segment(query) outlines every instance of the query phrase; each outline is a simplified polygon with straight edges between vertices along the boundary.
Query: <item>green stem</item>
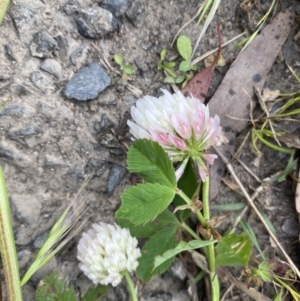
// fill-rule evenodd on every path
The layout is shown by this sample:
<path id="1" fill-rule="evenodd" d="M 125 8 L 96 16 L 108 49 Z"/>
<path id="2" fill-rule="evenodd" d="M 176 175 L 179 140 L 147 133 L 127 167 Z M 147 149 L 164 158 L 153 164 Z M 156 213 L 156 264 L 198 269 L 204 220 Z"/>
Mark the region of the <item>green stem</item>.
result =
<path id="1" fill-rule="evenodd" d="M 177 188 L 177 192 L 176 192 L 187 204 L 192 206 L 193 205 L 191 200 L 182 190 L 178 189 Z M 198 211 L 197 210 L 196 215 L 202 226 L 208 225 L 207 224 L 206 222 L 205 219 L 200 211 Z"/>
<path id="2" fill-rule="evenodd" d="M 201 238 L 197 235 L 198 234 L 194 231 L 187 225 L 183 222 L 182 221 L 181 225 L 193 238 L 197 240 L 201 240 Z"/>
<path id="3" fill-rule="evenodd" d="M 11 0 L 0 0 L 0 25 L 2 22 L 4 17 L 9 5 L 10 1 Z"/>
<path id="4" fill-rule="evenodd" d="M 211 286 L 211 301 L 219 301 L 220 299 L 220 289 L 219 280 L 217 274 L 215 273 L 216 271 L 215 259 L 214 246 L 213 244 L 210 245 L 206 247 L 207 253 L 206 251 L 209 269 L 211 272 L 210 276 L 209 274 Z M 210 180 L 208 176 L 202 186 L 202 193 L 203 215 L 205 220 L 209 220 L 210 218 L 209 197 L 209 192 Z M 213 238 L 214 237 L 209 238 L 212 240 Z"/>
<path id="5" fill-rule="evenodd" d="M 131 296 L 132 297 L 132 301 L 138 301 L 138 299 L 134 285 L 132 280 L 128 272 L 124 272 L 126 273 L 124 275 L 128 285 Z"/>
<path id="6" fill-rule="evenodd" d="M 7 301 L 22 301 L 22 295 L 20 281 L 18 262 L 17 257 L 12 224 L 9 202 L 4 177 L 1 166 L 0 167 L 0 250 L 3 266 L 5 278 L 7 297 Z"/>
<path id="7" fill-rule="evenodd" d="M 295 291 L 288 285 L 278 277 L 275 275 L 273 275 L 274 280 L 280 284 L 289 291 L 292 296 L 293 296 L 294 300 L 299 300 L 300 296 L 299 293 L 298 293 Z"/>

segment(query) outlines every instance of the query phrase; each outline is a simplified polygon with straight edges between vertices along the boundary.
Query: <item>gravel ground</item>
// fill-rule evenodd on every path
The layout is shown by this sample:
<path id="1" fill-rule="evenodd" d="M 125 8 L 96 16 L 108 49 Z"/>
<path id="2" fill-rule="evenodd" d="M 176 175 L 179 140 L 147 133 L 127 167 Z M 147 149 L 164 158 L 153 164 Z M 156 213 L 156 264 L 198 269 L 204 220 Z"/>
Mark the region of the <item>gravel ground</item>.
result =
<path id="1" fill-rule="evenodd" d="M 15 235 L 22 274 L 26 269 L 54 223 L 75 196 L 86 179 L 92 177 L 84 189 L 88 192 L 89 207 L 93 213 L 89 222 L 112 222 L 114 214 L 120 203 L 120 194 L 132 181 L 126 169 L 126 146 L 131 142 L 126 127 L 129 109 L 141 95 L 160 95 L 160 88 L 170 88 L 163 83 L 164 75 L 157 68 L 160 50 L 168 48 L 170 56 L 176 53 L 170 44 L 178 31 L 195 13 L 200 1 L 166 0 L 121 0 L 115 1 L 52 0 L 48 1 L 30 0 L 14 0 L 11 4 L 0 31 L 0 102 L 8 101 L 0 115 L 0 161 L 5 173 L 12 209 Z M 298 258 L 298 224 L 293 202 L 292 182 L 286 181 L 269 189 L 261 197 L 261 204 L 277 228 L 279 237 L 293 258 Z M 241 10 L 239 4 L 243 1 L 228 0 L 223 1 L 205 37 L 197 51 L 197 57 L 217 46 L 216 25 L 221 22 L 223 41 L 229 40 L 246 29 L 250 29 L 269 6 L 271 1 L 267 0 L 254 4 L 249 11 Z M 177 261 L 170 271 L 146 284 L 138 285 L 142 301 L 166 300 L 175 301 L 192 300 L 187 292 L 186 272 L 181 262 Z M 63 273 L 83 293 L 89 283 L 76 266 L 76 237 L 69 245 L 46 265 L 24 288 L 24 300 L 35 300 L 34 291 L 42 277 L 53 270 Z M 263 178 L 286 166 L 287 156 L 265 149 L 258 169 L 253 162 L 257 159 L 250 146 L 247 146 L 241 157 Z M 296 85 L 282 60 L 278 59 L 270 73 L 268 84 L 271 88 L 278 88 L 282 91 L 296 90 Z M 283 57 L 298 70 L 299 60 L 298 44 L 293 38 L 300 27 L 295 23 L 291 36 L 283 50 Z M 121 53 L 126 62 L 133 64 L 137 71 L 125 82 L 112 58 L 117 53 Z M 217 203 L 238 202 L 240 197 L 222 185 Z M 217 68 L 207 98 L 211 97 L 228 69 L 229 65 Z M 123 285 L 106 295 L 105 300 L 128 300 L 128 293 Z M 263 248 L 270 248 L 270 241 L 264 229 L 250 216 Z M 195 42 L 200 30 L 193 22 L 183 32 Z M 237 165 L 239 175 L 248 188 L 256 185 L 248 174 Z M 226 61 L 232 60 L 237 54 L 225 47 L 223 54 Z M 279 1 L 277 12 L 296 2 Z M 225 230 L 233 217 L 223 224 Z M 241 295 L 240 300 L 248 300 Z"/>

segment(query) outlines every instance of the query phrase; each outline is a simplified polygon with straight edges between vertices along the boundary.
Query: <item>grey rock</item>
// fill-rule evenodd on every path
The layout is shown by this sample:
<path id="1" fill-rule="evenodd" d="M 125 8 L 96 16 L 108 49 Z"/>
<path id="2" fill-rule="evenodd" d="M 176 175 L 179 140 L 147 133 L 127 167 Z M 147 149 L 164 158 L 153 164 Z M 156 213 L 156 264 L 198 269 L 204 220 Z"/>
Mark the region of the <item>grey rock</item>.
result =
<path id="1" fill-rule="evenodd" d="M 33 56 L 41 58 L 45 58 L 49 56 L 53 50 L 57 47 L 57 43 L 52 37 L 46 30 L 42 30 L 36 34 L 30 46 L 30 50 L 32 55 Z"/>
<path id="2" fill-rule="evenodd" d="M 120 148 L 110 148 L 109 151 L 110 154 L 117 156 L 121 156 L 125 154 L 124 150 Z"/>
<path id="3" fill-rule="evenodd" d="M 0 116 L 9 116 L 13 118 L 21 118 L 23 116 L 24 112 L 24 108 L 23 106 L 19 104 L 10 103 L 3 108 L 5 109 L 0 110 Z"/>
<path id="4" fill-rule="evenodd" d="M 145 7 L 144 2 L 143 0 L 136 0 L 138 1 L 134 1 L 131 6 L 127 11 L 125 14 L 125 15 L 130 22 L 135 26 L 136 26 L 140 23 L 142 15 L 145 11 Z"/>
<path id="5" fill-rule="evenodd" d="M 128 8 L 132 1 L 133 0 L 103 0 L 102 2 L 101 0 L 100 6 L 108 10 L 114 14 L 117 17 L 124 14 Z"/>
<path id="6" fill-rule="evenodd" d="M 295 219 L 293 219 L 287 218 L 284 222 L 281 228 L 282 230 L 287 236 L 292 237 L 298 237 L 299 235 L 299 226 Z"/>
<path id="7" fill-rule="evenodd" d="M 35 71 L 31 73 L 30 78 L 33 84 L 43 92 L 45 93 L 50 86 L 51 84 L 50 79 L 40 71 Z"/>
<path id="8" fill-rule="evenodd" d="M 73 65 L 76 65 L 77 60 L 82 56 L 83 52 L 87 45 L 88 45 L 90 44 L 86 41 L 83 41 L 79 47 L 78 46 L 75 50 L 74 49 L 70 55 L 70 59 Z"/>
<path id="9" fill-rule="evenodd" d="M 51 272 L 58 272 L 58 265 L 56 257 L 54 256 L 40 269 L 32 276 L 31 281 L 36 285 L 47 275 Z"/>
<path id="10" fill-rule="evenodd" d="M 5 47 L 5 51 L 7 55 L 11 60 L 16 61 L 17 59 L 16 60 L 16 55 L 14 50 L 12 46 L 10 44 L 6 44 Z"/>
<path id="11" fill-rule="evenodd" d="M 71 15 L 75 13 L 79 13 L 81 10 L 80 4 L 75 0 L 70 0 L 68 1 L 67 1 L 63 8 L 65 13 L 68 15 Z"/>
<path id="12" fill-rule="evenodd" d="M 45 232 L 39 236 L 35 239 L 33 244 L 34 248 L 39 249 L 41 248 L 43 244 L 46 240 L 48 236 L 49 232 L 47 232 L 49 231 Z"/>
<path id="13" fill-rule="evenodd" d="M 149 301 L 172 301 L 172 294 L 168 292 L 158 291 L 154 291 L 156 292 L 152 292 L 146 296 L 146 300 Z"/>
<path id="14" fill-rule="evenodd" d="M 0 146 L 0 158 L 12 159 L 11 160 L 14 158 L 13 153 L 11 150 L 4 148 L 6 147 Z"/>
<path id="15" fill-rule="evenodd" d="M 16 85 L 15 88 L 15 93 L 19 96 L 27 95 L 28 94 L 28 90 L 22 85 Z"/>
<path id="16" fill-rule="evenodd" d="M 51 117 L 53 112 L 55 109 L 55 108 L 51 106 L 47 103 L 42 101 L 39 101 L 36 106 L 38 112 L 48 117 Z"/>
<path id="17" fill-rule="evenodd" d="M 28 45 L 31 41 L 39 26 L 43 20 L 43 18 L 40 18 L 47 6 L 40 1 L 36 0 L 25 0 L 23 1 L 19 1 L 18 5 L 13 6 L 11 7 L 10 14 L 17 29 L 18 33 L 20 39 L 23 44 Z"/>
<path id="18" fill-rule="evenodd" d="M 106 88 L 110 85 L 111 79 L 97 63 L 94 63 L 89 66 L 81 68 L 78 73 L 73 76 L 67 84 L 64 90 L 64 95 L 69 99 L 75 99 L 79 101 L 83 101 L 90 100 L 95 98 Z"/>
<path id="19" fill-rule="evenodd" d="M 114 163 L 111 169 L 110 169 L 108 181 L 107 188 L 108 195 L 109 193 L 110 195 L 122 180 L 125 176 L 127 172 L 125 168 L 119 165 L 115 164 Z"/>
<path id="20" fill-rule="evenodd" d="M 62 67 L 61 67 L 60 63 L 53 59 L 45 59 L 40 68 L 45 71 L 59 79 L 61 76 Z"/>
<path id="21" fill-rule="evenodd" d="M 49 155 L 46 155 L 44 159 L 44 166 L 47 167 L 56 167 L 65 166 L 65 163 L 62 161 L 56 158 Z"/>
<path id="22" fill-rule="evenodd" d="M 186 268 L 182 262 L 181 260 L 176 258 L 174 262 L 171 266 L 170 269 L 170 273 L 171 271 L 172 275 L 183 281 L 187 276 L 187 272 Z"/>
<path id="23" fill-rule="evenodd" d="M 118 29 L 118 21 L 111 12 L 100 7 L 92 7 L 94 8 L 89 8 L 85 10 L 82 10 L 82 13 L 76 20 L 79 33 L 84 37 L 90 39 L 95 39 L 104 37 L 105 35 L 113 32 Z"/>
<path id="24" fill-rule="evenodd" d="M 107 160 L 96 158 L 91 158 L 86 165 L 84 171 L 85 169 L 85 173 L 89 174 L 93 174 L 97 176 L 101 176 L 106 168 L 107 168 Z"/>
<path id="25" fill-rule="evenodd" d="M 13 129 L 8 132 L 8 137 L 13 140 L 17 141 L 21 143 L 25 143 L 23 140 L 31 137 L 37 135 L 42 134 L 43 132 L 42 128 L 39 127 L 39 126 L 32 124 L 25 127 L 23 127 L 19 129 Z"/>
<path id="26" fill-rule="evenodd" d="M 101 119 L 100 121 L 95 121 L 93 125 L 93 127 L 96 133 L 99 134 L 109 131 L 110 128 L 114 125 L 112 121 L 111 121 L 107 115 L 108 114 L 104 114 L 106 113 L 102 114 Z"/>
<path id="27" fill-rule="evenodd" d="M 82 164 L 78 163 L 69 169 L 65 175 L 67 182 L 73 189 L 78 188 L 80 183 L 84 178 L 84 168 Z"/>
<path id="28" fill-rule="evenodd" d="M 21 269 L 25 267 L 26 267 L 30 260 L 32 256 L 32 254 L 29 250 L 25 249 L 20 251 L 17 254 L 19 266 L 20 270 Z"/>
<path id="29" fill-rule="evenodd" d="M 36 301 L 36 291 L 31 285 L 27 283 L 28 284 L 25 284 L 22 288 L 23 301 Z"/>
<path id="30" fill-rule="evenodd" d="M 58 51 L 58 55 L 63 62 L 68 55 L 69 51 L 69 44 L 68 40 L 65 36 L 61 35 L 59 35 L 55 37 L 56 43 L 57 41 Z"/>

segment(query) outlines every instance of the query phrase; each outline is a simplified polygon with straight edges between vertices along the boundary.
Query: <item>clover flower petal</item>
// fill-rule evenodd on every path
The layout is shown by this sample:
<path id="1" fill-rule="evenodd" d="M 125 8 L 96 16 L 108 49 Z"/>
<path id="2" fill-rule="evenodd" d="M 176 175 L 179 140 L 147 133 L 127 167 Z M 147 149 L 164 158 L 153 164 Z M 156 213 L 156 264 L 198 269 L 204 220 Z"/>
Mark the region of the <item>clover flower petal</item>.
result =
<path id="1" fill-rule="evenodd" d="M 137 101 L 136 106 L 133 106 L 131 110 L 133 121 L 128 121 L 128 125 L 131 133 L 135 139 L 139 139 L 143 138 L 150 139 L 159 143 L 169 155 L 172 161 L 176 162 L 191 158 L 197 164 L 200 177 L 204 182 L 208 172 L 208 166 L 213 164 L 216 155 L 208 154 L 205 152 L 212 146 L 219 145 L 221 132 L 220 119 L 217 115 L 213 117 L 209 117 L 209 109 L 200 100 L 193 97 L 186 97 L 179 91 L 174 94 L 172 94 L 166 90 L 162 90 L 163 95 L 158 98 L 147 96 Z M 176 177 L 178 179 L 182 174 L 187 161 L 179 166 Z"/>
<path id="2" fill-rule="evenodd" d="M 102 223 L 97 224 L 93 224 L 91 229 L 84 233 L 83 233 L 78 245 L 78 253 L 77 257 L 80 262 L 79 267 L 90 280 L 95 284 L 99 283 L 105 285 L 111 284 L 115 286 L 121 282 L 123 275 L 126 271 L 131 272 L 137 268 L 138 264 L 137 260 L 141 255 L 140 249 L 137 246 L 137 239 L 131 236 L 128 229 L 123 229 L 116 224 L 112 225 Z"/>

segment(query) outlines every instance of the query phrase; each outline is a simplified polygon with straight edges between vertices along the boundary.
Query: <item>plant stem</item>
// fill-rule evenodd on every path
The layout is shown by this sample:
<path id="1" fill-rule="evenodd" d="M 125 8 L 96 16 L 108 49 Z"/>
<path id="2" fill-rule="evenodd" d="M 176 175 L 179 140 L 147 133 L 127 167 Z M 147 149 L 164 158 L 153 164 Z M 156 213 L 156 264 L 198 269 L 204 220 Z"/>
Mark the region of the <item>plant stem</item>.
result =
<path id="1" fill-rule="evenodd" d="M 181 225 L 193 238 L 197 240 L 201 240 L 201 238 L 197 235 L 198 234 L 194 231 L 187 225 L 183 222 L 182 221 Z"/>
<path id="2" fill-rule="evenodd" d="M 124 275 L 128 285 L 131 296 L 132 297 L 132 301 L 138 301 L 138 299 L 134 285 L 132 280 L 128 272 L 124 272 L 126 273 Z"/>
<path id="3" fill-rule="evenodd" d="M 193 205 L 191 200 L 182 190 L 178 189 L 176 193 L 184 200 L 187 204 L 192 206 Z M 205 219 L 200 211 L 198 211 L 197 210 L 196 215 L 202 226 L 208 225 L 207 224 L 206 222 Z"/>
<path id="4" fill-rule="evenodd" d="M 220 299 L 220 289 L 219 280 L 217 274 L 215 273 L 216 271 L 215 259 L 214 246 L 213 244 L 210 245 L 206 247 L 207 253 L 206 251 L 207 256 L 208 266 L 211 273 L 209 276 L 210 280 L 211 288 L 211 301 L 219 301 Z M 202 196 L 203 212 L 203 216 L 205 220 L 205 221 L 210 219 L 209 197 L 209 190 L 210 180 L 208 176 L 202 186 Z M 210 239 L 213 240 L 212 236 Z"/>
<path id="5" fill-rule="evenodd" d="M 14 238 L 12 224 L 9 202 L 5 183 L 4 176 L 0 165 L 0 249 L 4 272 L 5 277 L 5 281 L 8 301 L 22 301 L 22 295 L 20 282 L 19 269 Z"/>

